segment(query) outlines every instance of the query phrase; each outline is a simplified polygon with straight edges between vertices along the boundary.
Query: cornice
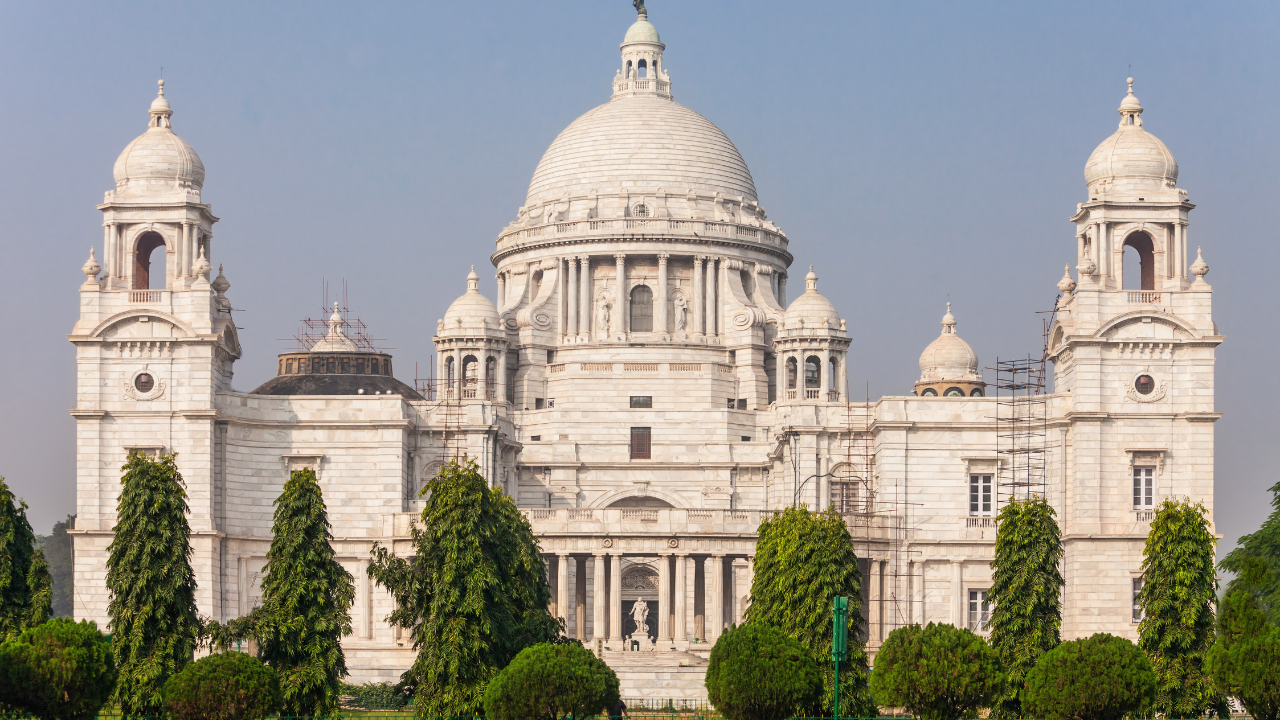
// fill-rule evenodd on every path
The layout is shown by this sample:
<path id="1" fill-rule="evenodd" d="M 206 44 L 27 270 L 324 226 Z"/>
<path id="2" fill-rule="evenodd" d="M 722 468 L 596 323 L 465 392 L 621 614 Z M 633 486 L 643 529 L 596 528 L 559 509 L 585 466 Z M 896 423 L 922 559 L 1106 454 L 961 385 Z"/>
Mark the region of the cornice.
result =
<path id="1" fill-rule="evenodd" d="M 569 247 L 614 242 L 643 242 L 672 244 L 685 243 L 693 243 L 726 248 L 753 250 L 782 259 L 784 267 L 789 267 L 795 258 L 788 250 L 760 243 L 754 243 L 718 238 L 712 236 L 696 234 L 685 236 L 652 235 L 644 233 L 621 233 L 616 235 L 602 236 L 587 236 L 571 238 L 556 238 L 543 241 L 534 240 L 514 247 L 496 251 L 491 256 L 491 262 L 496 268 L 502 260 L 531 250 L 560 247 Z M 599 254 L 613 254 L 613 251 L 603 251 Z"/>

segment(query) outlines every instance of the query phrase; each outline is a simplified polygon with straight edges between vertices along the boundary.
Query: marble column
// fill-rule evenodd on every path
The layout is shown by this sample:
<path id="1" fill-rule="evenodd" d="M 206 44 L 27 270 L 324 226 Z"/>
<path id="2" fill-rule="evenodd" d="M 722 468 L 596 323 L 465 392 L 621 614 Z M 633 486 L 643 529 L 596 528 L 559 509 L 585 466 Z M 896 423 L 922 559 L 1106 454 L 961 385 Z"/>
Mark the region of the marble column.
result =
<path id="1" fill-rule="evenodd" d="M 952 571 L 951 596 L 951 624 L 956 627 L 966 627 L 964 615 L 964 604 L 966 600 L 963 596 L 963 558 L 950 559 Z"/>
<path id="2" fill-rule="evenodd" d="M 594 572 L 593 607 L 593 639 L 603 640 L 607 638 L 606 627 L 606 602 L 607 598 L 605 554 L 593 554 Z"/>
<path id="3" fill-rule="evenodd" d="M 565 331 L 565 335 L 575 335 L 578 331 L 578 305 L 579 301 L 578 280 L 578 260 L 573 257 L 567 258 L 568 278 L 567 303 L 567 327 Z"/>
<path id="4" fill-rule="evenodd" d="M 556 307 L 557 313 L 556 326 L 562 336 L 568 332 L 567 311 L 567 285 L 566 272 L 567 258 L 556 258 L 556 292 L 557 298 Z"/>
<path id="5" fill-rule="evenodd" d="M 658 265 L 657 292 L 654 301 L 654 331 L 660 334 L 660 337 L 665 337 L 669 331 L 667 315 L 668 279 L 668 253 L 658 253 Z"/>
<path id="6" fill-rule="evenodd" d="M 616 263 L 616 285 L 617 289 L 615 301 L 614 313 L 611 331 L 616 335 L 621 335 L 627 333 L 627 319 L 629 308 L 629 295 L 627 285 L 625 266 L 625 254 L 619 253 L 614 255 Z"/>
<path id="7" fill-rule="evenodd" d="M 881 640 L 881 582 L 882 578 L 881 571 L 881 563 L 879 559 L 872 559 L 870 563 L 870 571 L 868 601 L 869 606 L 868 619 L 869 641 L 874 642 Z"/>
<path id="8" fill-rule="evenodd" d="M 478 381 L 477 394 L 477 398 L 486 400 L 491 399 L 488 372 L 488 348 L 482 348 L 477 357 L 478 366 L 477 371 Z"/>
<path id="9" fill-rule="evenodd" d="M 658 642 L 670 642 L 672 638 L 671 627 L 671 554 L 662 554 L 659 559 L 658 618 Z"/>
<path id="10" fill-rule="evenodd" d="M 840 353 L 837 357 L 838 369 L 838 378 L 839 388 L 838 386 L 839 400 L 842 402 L 849 402 L 848 393 L 847 368 L 847 353 Z"/>
<path id="11" fill-rule="evenodd" d="M 582 642 L 586 642 L 586 596 L 587 582 L 586 557 L 576 557 L 575 561 L 574 594 L 574 616 L 575 624 L 573 637 Z"/>
<path id="12" fill-rule="evenodd" d="M 174 249 L 174 267 L 170 273 L 177 279 L 184 277 L 186 275 L 185 252 L 187 245 L 187 241 L 190 231 L 190 223 L 184 222 L 181 226 L 178 240 Z"/>
<path id="13" fill-rule="evenodd" d="M 495 276 L 497 284 L 497 308 L 500 312 L 505 304 L 506 296 L 506 272 L 498 272 Z"/>
<path id="14" fill-rule="evenodd" d="M 704 256 L 694 256 L 693 283 L 693 312 L 692 335 L 696 338 L 704 337 L 705 318 L 703 285 L 704 281 L 703 266 Z"/>
<path id="15" fill-rule="evenodd" d="M 610 642 L 620 644 L 622 640 L 622 614 L 621 563 L 622 555 L 613 553 L 610 557 L 610 590 L 609 605 L 610 609 L 609 626 L 609 636 Z"/>
<path id="16" fill-rule="evenodd" d="M 1101 275 L 1104 281 L 1112 275 L 1112 269 L 1111 265 L 1112 259 L 1106 222 L 1099 222 L 1097 225 L 1097 252 L 1099 260 L 1099 275 Z"/>
<path id="17" fill-rule="evenodd" d="M 780 306 L 784 309 L 788 307 L 786 293 L 786 273 L 778 273 L 778 280 L 779 290 L 778 297 Z"/>
<path id="18" fill-rule="evenodd" d="M 556 616 L 564 621 L 567 629 L 568 618 L 569 590 L 569 578 L 568 567 L 570 556 L 566 554 L 558 554 L 557 561 Z"/>
<path id="19" fill-rule="evenodd" d="M 820 401 L 826 402 L 828 398 L 827 393 L 833 389 L 834 384 L 830 366 L 831 353 L 829 348 L 825 348 L 821 351 L 820 358 L 822 364 L 820 376 Z"/>
<path id="20" fill-rule="evenodd" d="M 454 381 L 452 391 L 456 393 L 456 397 L 461 398 L 462 391 L 464 380 L 463 354 L 461 349 L 456 348 L 453 350 L 454 368 Z"/>
<path id="21" fill-rule="evenodd" d="M 583 341 L 590 340 L 592 316 L 592 283 L 589 256 L 584 255 L 579 257 L 580 261 L 580 277 L 579 284 L 580 288 L 579 317 L 579 339 Z"/>
<path id="22" fill-rule="evenodd" d="M 505 402 L 509 401 L 507 394 L 507 370 L 506 366 L 507 362 L 507 350 L 500 350 L 498 356 L 497 373 L 498 377 L 494 379 L 495 385 L 495 397 L 501 402 Z"/>
<path id="23" fill-rule="evenodd" d="M 686 620 L 688 602 L 686 596 L 686 574 L 688 570 L 687 556 L 682 554 L 675 557 L 675 590 L 673 624 L 673 634 L 676 640 L 685 640 L 692 622 Z"/>
<path id="24" fill-rule="evenodd" d="M 706 559 L 704 574 L 705 590 L 705 631 L 707 642 L 713 645 L 723 630 L 723 555 L 714 555 Z"/>
<path id="25" fill-rule="evenodd" d="M 706 261 L 706 270 L 705 291 L 706 297 L 704 306 L 706 315 L 705 324 L 705 333 L 708 338 L 715 337 L 717 333 L 716 312 L 716 258 L 708 257 Z"/>

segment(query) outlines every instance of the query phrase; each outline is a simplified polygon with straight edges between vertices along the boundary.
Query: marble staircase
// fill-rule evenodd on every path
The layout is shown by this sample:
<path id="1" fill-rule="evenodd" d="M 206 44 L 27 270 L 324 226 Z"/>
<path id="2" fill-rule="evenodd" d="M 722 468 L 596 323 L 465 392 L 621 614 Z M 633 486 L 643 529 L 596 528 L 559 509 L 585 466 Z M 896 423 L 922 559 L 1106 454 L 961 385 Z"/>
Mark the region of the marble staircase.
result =
<path id="1" fill-rule="evenodd" d="M 605 650 L 601 657 L 617 674 L 620 686 L 620 695 L 624 698 L 662 699 L 706 701 L 708 697 L 704 682 L 704 677 L 708 663 L 707 656 L 681 651 L 622 652 Z"/>

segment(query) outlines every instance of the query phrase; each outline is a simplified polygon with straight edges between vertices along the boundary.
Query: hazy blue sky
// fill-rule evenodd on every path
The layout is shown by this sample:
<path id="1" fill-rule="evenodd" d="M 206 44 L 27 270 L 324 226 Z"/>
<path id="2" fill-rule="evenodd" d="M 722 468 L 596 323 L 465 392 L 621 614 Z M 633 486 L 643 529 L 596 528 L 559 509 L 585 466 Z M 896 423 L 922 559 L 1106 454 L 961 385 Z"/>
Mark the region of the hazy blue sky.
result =
<path id="1" fill-rule="evenodd" d="M 176 131 L 200 153 L 208 172 L 203 195 L 217 216 L 214 262 L 225 263 L 246 356 L 236 364 L 235 388 L 249 391 L 274 373 L 275 358 L 304 316 L 319 314 L 321 280 L 348 281 L 352 307 L 394 352 L 402 380 L 430 362 L 435 324 L 476 263 L 485 293 L 495 294 L 490 254 L 498 231 L 514 217 L 540 155 L 564 125 L 608 98 L 622 36 L 635 16 L 628 0 L 542 2 L 296 3 L 0 3 L 0 290 L 8 371 L 0 377 L 0 471 L 26 500 L 39 533 L 72 509 L 74 356 L 66 337 L 76 317 L 81 264 L 102 239 L 100 204 L 119 151 L 143 130 L 162 65 Z M 769 216 L 789 234 L 798 272 L 812 262 L 854 337 L 849 382 L 875 396 L 910 392 L 920 351 L 936 336 L 947 299 L 982 362 L 1040 352 L 1041 319 L 1076 248 L 1069 217 L 1084 198 L 1083 166 L 1091 150 L 1115 129 L 1126 75 L 1133 74 L 1147 127 L 1174 152 L 1193 203 L 1190 244 L 1203 245 L 1223 344 L 1218 355 L 1217 522 L 1227 547 L 1267 513 L 1280 404 L 1276 221 L 1280 5 L 1273 3 L 897 3 L 650 0 L 650 18 L 662 34 L 676 98 L 721 126 L 745 156 Z"/>

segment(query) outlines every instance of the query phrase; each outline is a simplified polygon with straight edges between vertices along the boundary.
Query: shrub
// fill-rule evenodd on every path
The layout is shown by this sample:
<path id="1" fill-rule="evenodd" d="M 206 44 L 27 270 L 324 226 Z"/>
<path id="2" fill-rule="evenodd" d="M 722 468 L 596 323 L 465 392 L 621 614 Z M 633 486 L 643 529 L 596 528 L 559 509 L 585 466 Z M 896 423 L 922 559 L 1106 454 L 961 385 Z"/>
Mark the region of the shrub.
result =
<path id="1" fill-rule="evenodd" d="M 1044 654 L 1027 676 L 1024 707 L 1029 716 L 1051 720 L 1116 720 L 1149 706 L 1155 700 L 1157 677 L 1150 662 L 1138 647 L 1126 639 L 1102 633 L 1087 638 L 1067 642 Z"/>
<path id="2" fill-rule="evenodd" d="M 76 622 L 68 618 L 58 618 L 24 632 L 0 646 L 0 697 L 9 710 L 21 710 L 44 718 L 64 720 L 92 720 L 110 696 L 116 681 L 116 672 L 109 639 L 92 621 Z"/>
<path id="3" fill-rule="evenodd" d="M 791 716 L 813 714 L 820 704 L 823 687 L 822 676 L 818 665 L 804 646 L 778 629 L 760 622 L 750 622 L 743 626 L 731 629 L 720 637 L 712 650 L 705 681 L 711 703 L 728 720 L 769 720 Z"/>
<path id="4" fill-rule="evenodd" d="M 1252 592 L 1247 589 L 1238 589 L 1229 593 L 1219 609 L 1217 639 L 1206 657 L 1206 669 L 1219 689 L 1238 698 L 1250 715 L 1257 720 L 1280 720 L 1280 629 L 1269 626 L 1266 613 Z"/>
<path id="5" fill-rule="evenodd" d="M 580 645 L 541 643 L 522 650 L 513 661 L 489 682 L 483 697 L 483 706 L 488 720 L 557 720 L 569 712 L 575 718 L 588 716 L 613 707 L 619 699 L 619 684 L 616 675 L 606 664 Z"/>
<path id="6" fill-rule="evenodd" d="M 206 656 L 192 663 L 168 679 L 164 686 L 165 704 L 173 720 L 246 720 L 265 717 L 275 713 L 279 704 L 279 687 L 275 672 L 250 655 L 238 652 L 228 652 Z"/>
<path id="7" fill-rule="evenodd" d="M 351 698 L 350 704 L 356 707 L 364 709 L 400 709 L 406 706 L 410 697 L 407 689 L 398 684 L 389 682 L 374 683 L 374 681 L 357 685 L 344 683 L 341 688 L 341 696 Z"/>
<path id="8" fill-rule="evenodd" d="M 885 641 L 876 658 L 871 678 L 871 691 L 879 705 L 904 708 L 923 720 L 957 720 L 968 717 L 995 699 L 1003 684 L 996 653 L 983 639 L 966 629 L 930 623 L 926 626 L 913 625 L 893 630 Z"/>

